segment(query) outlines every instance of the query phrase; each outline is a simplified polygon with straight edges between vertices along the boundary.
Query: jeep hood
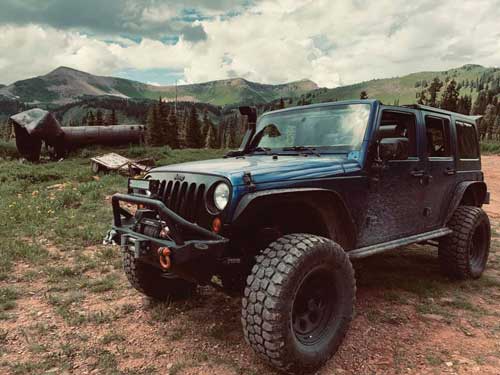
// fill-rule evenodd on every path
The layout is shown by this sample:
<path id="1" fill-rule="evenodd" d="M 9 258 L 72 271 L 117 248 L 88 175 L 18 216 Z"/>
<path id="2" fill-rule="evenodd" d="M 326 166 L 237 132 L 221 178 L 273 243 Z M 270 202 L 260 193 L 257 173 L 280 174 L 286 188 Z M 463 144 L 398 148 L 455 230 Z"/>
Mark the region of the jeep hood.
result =
<path id="1" fill-rule="evenodd" d="M 251 173 L 253 182 L 257 184 L 275 181 L 292 180 L 314 179 L 339 175 L 360 170 L 360 164 L 356 161 L 347 159 L 346 155 L 327 155 L 323 154 L 322 156 L 296 156 L 298 155 L 286 156 L 281 155 L 274 159 L 269 155 L 257 155 L 247 156 L 240 158 L 234 158 L 216 159 L 178 164 L 170 165 L 156 168 L 150 171 L 151 175 L 164 172 L 176 172 L 182 174 L 190 174 L 188 173 L 219 175 L 228 178 L 234 186 L 243 184 L 243 175 L 248 172 Z"/>

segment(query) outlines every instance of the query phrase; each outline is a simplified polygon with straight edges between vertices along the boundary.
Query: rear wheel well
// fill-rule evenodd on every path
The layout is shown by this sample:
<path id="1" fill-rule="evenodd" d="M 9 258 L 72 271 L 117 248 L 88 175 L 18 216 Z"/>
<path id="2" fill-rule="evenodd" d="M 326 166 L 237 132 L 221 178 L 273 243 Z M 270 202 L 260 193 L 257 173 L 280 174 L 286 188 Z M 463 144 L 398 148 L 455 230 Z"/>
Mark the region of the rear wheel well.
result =
<path id="1" fill-rule="evenodd" d="M 486 195 L 486 191 L 487 189 L 484 183 L 478 182 L 479 183 L 474 183 L 468 186 L 464 192 L 461 199 L 459 206 L 472 206 L 481 207 L 484 202 Z"/>

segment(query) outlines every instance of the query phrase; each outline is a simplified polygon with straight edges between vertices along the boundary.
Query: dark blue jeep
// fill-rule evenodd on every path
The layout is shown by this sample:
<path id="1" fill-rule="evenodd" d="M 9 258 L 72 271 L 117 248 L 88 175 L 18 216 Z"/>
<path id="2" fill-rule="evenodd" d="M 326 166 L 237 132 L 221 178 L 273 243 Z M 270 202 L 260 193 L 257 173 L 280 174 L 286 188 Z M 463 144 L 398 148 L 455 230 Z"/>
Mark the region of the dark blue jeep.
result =
<path id="1" fill-rule="evenodd" d="M 211 284 L 228 292 L 242 292 L 242 322 L 245 338 L 257 353 L 281 370 L 302 373 L 316 370 L 339 348 L 353 315 L 356 286 L 351 260 L 417 243 L 437 245 L 442 271 L 451 278 L 463 279 L 480 277 L 486 266 L 490 244 L 490 225 L 488 217 L 481 207 L 490 200 L 482 171 L 475 118 L 424 106 L 386 106 L 375 100 L 355 100 L 290 108 L 266 113 L 257 120 L 253 108 L 240 107 L 241 114 L 248 116 L 249 128 L 240 149 L 220 159 L 154 168 L 143 180 L 129 179 L 128 194 L 113 195 L 114 225 L 109 237 L 121 244 L 126 275 L 134 287 L 146 295 L 159 300 L 186 297 L 200 284 Z M 122 207 L 119 202 L 137 204 L 134 215 Z"/>

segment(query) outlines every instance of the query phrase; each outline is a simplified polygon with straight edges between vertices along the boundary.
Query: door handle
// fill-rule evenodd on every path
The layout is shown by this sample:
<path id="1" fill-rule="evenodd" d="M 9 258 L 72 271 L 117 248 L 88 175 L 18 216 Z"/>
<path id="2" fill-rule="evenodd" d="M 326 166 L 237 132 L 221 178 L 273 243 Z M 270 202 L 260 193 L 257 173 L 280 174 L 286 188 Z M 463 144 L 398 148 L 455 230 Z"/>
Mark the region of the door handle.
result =
<path id="1" fill-rule="evenodd" d="M 424 177 L 425 173 L 425 170 L 414 170 L 410 172 L 411 176 L 416 177 Z"/>
<path id="2" fill-rule="evenodd" d="M 456 170 L 453 168 L 446 168 L 444 172 L 445 175 L 454 175 L 456 174 Z"/>

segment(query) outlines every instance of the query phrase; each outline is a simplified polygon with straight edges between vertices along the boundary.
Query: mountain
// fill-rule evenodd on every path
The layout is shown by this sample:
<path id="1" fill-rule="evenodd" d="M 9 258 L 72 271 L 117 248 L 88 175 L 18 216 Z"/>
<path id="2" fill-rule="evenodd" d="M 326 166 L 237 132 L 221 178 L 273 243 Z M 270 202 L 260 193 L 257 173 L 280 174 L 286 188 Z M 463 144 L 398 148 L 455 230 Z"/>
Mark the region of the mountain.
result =
<path id="1" fill-rule="evenodd" d="M 62 105 L 75 102 L 86 97 L 95 97 L 108 96 L 120 98 L 143 99 L 158 99 L 160 96 L 167 100 L 175 100 L 176 86 L 155 86 L 121 78 L 97 76 L 66 67 L 60 67 L 46 75 L 19 81 L 0 89 L 0 96 L 31 104 Z M 235 78 L 197 84 L 181 85 L 177 86 L 177 96 L 179 101 L 203 102 L 218 105 L 245 103 L 252 104 L 268 102 L 283 96 L 294 97 L 318 88 L 314 82 L 306 80 L 276 85 L 262 84 L 248 81 L 241 78 Z"/>
<path id="2" fill-rule="evenodd" d="M 461 86 L 460 95 L 472 95 L 473 99 L 477 96 L 478 91 L 476 85 L 485 84 L 500 80 L 500 68 L 469 64 L 461 67 L 443 71 L 427 71 L 414 73 L 400 77 L 381 79 L 376 79 L 331 89 L 321 88 L 312 91 L 302 96 L 299 100 L 304 99 L 312 103 L 338 100 L 359 99 L 361 91 L 366 91 L 369 98 L 376 98 L 387 104 L 393 104 L 395 101 L 401 104 L 408 104 L 417 103 L 416 95 L 428 84 L 430 84 L 434 77 L 438 77 L 443 82 L 453 79 Z"/>

